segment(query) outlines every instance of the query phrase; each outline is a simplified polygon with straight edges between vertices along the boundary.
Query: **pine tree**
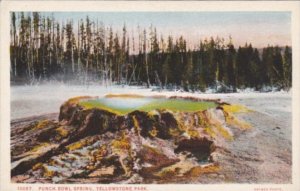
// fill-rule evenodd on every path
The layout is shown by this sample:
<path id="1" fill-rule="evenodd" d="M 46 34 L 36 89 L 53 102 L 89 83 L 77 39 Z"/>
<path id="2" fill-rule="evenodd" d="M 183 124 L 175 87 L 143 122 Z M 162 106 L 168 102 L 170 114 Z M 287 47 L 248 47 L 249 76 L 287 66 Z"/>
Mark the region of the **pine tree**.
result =
<path id="1" fill-rule="evenodd" d="M 127 41 L 126 37 L 127 33 L 126 25 L 124 24 L 123 28 L 122 31 L 123 29 L 122 39 L 120 60 L 120 69 L 119 74 L 121 82 L 122 81 L 124 80 L 124 76 L 126 76 L 127 66 L 127 54 L 126 45 Z"/>
<path id="2" fill-rule="evenodd" d="M 253 49 L 251 43 L 248 45 L 246 44 L 244 48 L 244 76 L 244 83 L 246 87 L 254 87 L 255 82 L 255 76 L 252 75 L 256 73 L 256 68 L 255 64 L 252 59 L 253 59 Z"/>
<path id="3" fill-rule="evenodd" d="M 187 53 L 187 62 L 184 69 L 183 80 L 184 87 L 183 85 L 183 87 L 185 91 L 189 91 L 190 89 L 190 85 L 193 80 L 193 55 L 191 51 L 189 50 Z"/>
<path id="4" fill-rule="evenodd" d="M 291 48 L 287 46 L 286 45 L 284 52 L 283 60 L 284 72 L 284 82 L 285 88 L 290 88 L 292 85 L 292 55 Z"/>
<path id="5" fill-rule="evenodd" d="M 236 57 L 236 51 L 233 44 L 232 45 L 231 39 L 229 43 L 227 46 L 228 47 L 226 57 L 226 73 L 225 71 L 226 79 L 225 84 L 227 84 L 233 88 L 233 91 L 236 91 Z"/>
<path id="6" fill-rule="evenodd" d="M 18 47 L 17 42 L 16 20 L 16 16 L 15 12 L 12 12 L 11 17 L 11 38 L 10 51 L 11 69 L 11 73 L 14 78 L 17 76 L 17 59 L 18 55 L 17 50 Z"/>
<path id="7" fill-rule="evenodd" d="M 120 68 L 121 52 L 121 48 L 120 46 L 118 34 L 116 33 L 113 41 L 114 45 L 113 43 L 113 58 L 114 56 L 113 63 L 113 70 L 115 74 L 114 79 L 114 81 L 118 82 L 120 85 L 120 73 L 121 75 Z"/>
<path id="8" fill-rule="evenodd" d="M 68 22 L 66 25 L 66 47 L 65 58 L 64 63 L 65 61 L 65 67 L 66 77 L 68 78 L 73 72 L 74 74 L 75 67 L 73 51 L 73 29 L 72 22 Z"/>
<path id="9" fill-rule="evenodd" d="M 143 46 L 144 62 L 146 73 L 147 82 L 146 80 L 147 86 L 147 88 L 149 88 L 151 84 L 150 82 L 149 71 L 148 57 L 147 48 L 147 35 L 146 35 L 147 33 L 145 29 L 144 28 L 143 35 Z"/>
<path id="10" fill-rule="evenodd" d="M 157 83 L 159 83 L 160 85 L 161 79 L 160 80 L 161 75 L 160 69 L 161 67 L 159 65 L 159 47 L 157 35 L 156 28 L 153 29 L 152 25 L 151 24 L 150 31 L 150 47 L 149 58 L 150 78 Z"/>
<path id="11" fill-rule="evenodd" d="M 163 63 L 162 69 L 163 77 L 163 82 L 166 89 L 167 84 L 174 81 L 171 69 L 171 64 L 172 60 L 171 59 L 173 51 L 173 39 L 170 35 L 168 38 L 167 53 L 166 53 L 167 55 Z"/>
<path id="12" fill-rule="evenodd" d="M 277 46 L 274 48 L 273 63 L 273 68 L 275 76 L 275 82 L 277 86 L 281 86 L 282 88 L 283 84 L 283 78 L 284 74 L 283 65 L 283 61 L 281 53 L 281 49 Z"/>
<path id="13" fill-rule="evenodd" d="M 205 42 L 200 41 L 199 52 L 198 50 L 197 57 L 197 61 L 194 65 L 195 77 L 195 81 L 196 87 L 202 91 L 206 91 L 205 90 L 207 86 L 206 80 L 207 70 L 207 65 L 204 64 L 207 59 L 207 54 L 205 51 Z"/>
<path id="14" fill-rule="evenodd" d="M 113 42 L 114 44 L 113 39 L 113 31 L 111 27 L 110 26 L 109 31 L 108 44 L 107 51 L 109 62 L 109 81 L 112 82 L 113 80 L 113 69 L 114 71 L 113 66 Z"/>
<path id="15" fill-rule="evenodd" d="M 256 90 L 260 90 L 261 88 L 262 81 L 261 76 L 262 75 L 260 69 L 261 61 L 259 55 L 258 49 L 255 48 L 253 54 L 251 58 L 250 65 L 251 83 L 251 87 L 255 87 Z"/>

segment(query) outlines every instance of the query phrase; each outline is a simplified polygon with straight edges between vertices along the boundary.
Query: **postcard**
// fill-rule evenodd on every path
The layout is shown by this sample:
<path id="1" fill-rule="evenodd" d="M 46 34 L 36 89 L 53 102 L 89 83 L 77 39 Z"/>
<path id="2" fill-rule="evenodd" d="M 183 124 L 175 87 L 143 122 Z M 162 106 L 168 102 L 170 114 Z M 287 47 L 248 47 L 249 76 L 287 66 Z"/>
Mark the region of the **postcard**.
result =
<path id="1" fill-rule="evenodd" d="M 126 191 L 187 190 L 295 191 L 300 189 L 299 174 L 299 90 L 300 2 L 258 1 L 254 2 L 240 1 L 231 2 L 225 1 L 200 2 L 186 1 L 3 1 L 1 5 L 1 156 L 1 191 Z"/>

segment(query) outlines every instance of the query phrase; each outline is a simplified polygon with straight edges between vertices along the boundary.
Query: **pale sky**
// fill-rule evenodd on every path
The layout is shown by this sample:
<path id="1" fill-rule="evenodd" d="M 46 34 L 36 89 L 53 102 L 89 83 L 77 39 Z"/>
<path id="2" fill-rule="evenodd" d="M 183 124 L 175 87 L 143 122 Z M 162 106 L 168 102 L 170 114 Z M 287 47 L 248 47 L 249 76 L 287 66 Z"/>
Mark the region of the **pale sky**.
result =
<path id="1" fill-rule="evenodd" d="M 287 45 L 291 45 L 291 12 L 235 12 L 229 11 L 231 12 L 43 12 L 42 15 L 52 15 L 58 20 L 73 20 L 75 25 L 79 19 L 85 19 L 88 15 L 92 21 L 102 21 L 106 28 L 110 26 L 121 35 L 121 29 L 126 22 L 127 31 L 137 33 L 137 26 L 139 25 L 141 29 L 146 28 L 148 31 L 151 24 L 156 27 L 158 35 L 164 34 L 162 36 L 166 39 L 168 35 L 178 36 L 182 35 L 187 39 L 189 44 L 198 46 L 200 39 L 219 36 L 227 39 L 231 35 L 235 46 L 243 45 L 247 42 L 251 42 L 253 46 L 259 48 L 269 45 L 277 45 L 282 46 Z"/>

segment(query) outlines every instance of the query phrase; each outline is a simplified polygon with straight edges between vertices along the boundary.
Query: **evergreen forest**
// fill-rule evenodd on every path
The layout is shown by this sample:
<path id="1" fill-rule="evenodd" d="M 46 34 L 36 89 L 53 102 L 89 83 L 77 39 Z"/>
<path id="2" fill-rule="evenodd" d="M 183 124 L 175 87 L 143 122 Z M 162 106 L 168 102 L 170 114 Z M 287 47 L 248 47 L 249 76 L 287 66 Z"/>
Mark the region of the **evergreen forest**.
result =
<path id="1" fill-rule="evenodd" d="M 204 91 L 208 88 L 220 87 L 221 92 L 233 92 L 237 89 L 252 88 L 259 91 L 266 87 L 275 87 L 279 89 L 289 89 L 292 85 L 292 48 L 288 46 L 270 45 L 259 49 L 252 46 L 251 42 L 245 42 L 244 46 L 235 47 L 230 36 L 225 39 L 221 37 L 207 37 L 199 40 L 193 49 L 184 36 L 177 37 L 167 34 L 160 34 L 153 25 L 146 28 L 136 27 L 137 34 L 133 34 L 127 28 L 125 22 L 120 32 L 109 26 L 105 26 L 101 21 L 92 20 L 88 17 L 80 19 L 76 24 L 73 20 L 58 21 L 52 16 L 45 16 L 38 12 L 27 14 L 20 12 L 11 12 L 10 41 L 10 75 L 12 84 L 33 83 L 52 80 L 66 82 L 76 82 L 84 84 L 91 82 L 96 82 L 105 85 L 113 85 L 111 84 L 153 86 L 164 89 L 180 88 L 186 91 Z"/>

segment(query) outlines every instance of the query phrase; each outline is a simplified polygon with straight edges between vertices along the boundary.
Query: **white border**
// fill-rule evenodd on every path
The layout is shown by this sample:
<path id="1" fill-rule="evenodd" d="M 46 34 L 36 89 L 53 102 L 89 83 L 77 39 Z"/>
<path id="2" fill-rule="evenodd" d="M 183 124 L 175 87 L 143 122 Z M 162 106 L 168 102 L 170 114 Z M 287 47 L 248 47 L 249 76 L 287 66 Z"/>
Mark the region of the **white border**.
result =
<path id="1" fill-rule="evenodd" d="M 264 188 L 273 189 L 279 188 L 283 191 L 300 191 L 300 159 L 299 155 L 300 137 L 300 111 L 299 113 L 300 104 L 299 100 L 300 96 L 300 62 L 299 54 L 300 52 L 300 34 L 299 30 L 300 16 L 300 2 L 280 1 L 245 1 L 241 2 L 237 1 L 228 1 L 224 2 L 218 1 L 211 2 L 205 1 L 200 2 L 190 1 L 183 2 L 181 1 L 145 1 L 141 2 L 133 1 L 76 1 L 5 1 L 1 3 L 1 35 L 0 48 L 1 52 L 0 59 L 0 105 L 1 109 L 0 114 L 0 157 L 0 191 L 10 191 L 17 190 L 18 186 L 27 184 L 11 184 L 10 181 L 10 100 L 9 53 L 9 42 L 10 36 L 9 31 L 10 23 L 9 12 L 12 11 L 120 11 L 213 11 L 290 11 L 292 16 L 292 40 L 293 62 L 293 88 L 292 107 L 293 111 L 292 116 L 293 120 L 292 139 L 293 148 L 292 150 L 293 161 L 292 184 L 196 184 L 191 184 L 143 185 L 132 185 L 133 187 L 140 186 L 146 186 L 148 191 L 157 190 L 161 191 L 166 190 L 186 190 L 190 191 L 211 190 L 252 191 L 257 188 L 262 189 Z M 31 184 L 33 190 L 38 190 L 38 186 L 48 186 L 44 184 Z M 69 187 L 79 186 L 73 184 Z M 95 184 L 90 186 L 96 188 Z M 81 186 L 87 186 L 86 184 Z"/>

